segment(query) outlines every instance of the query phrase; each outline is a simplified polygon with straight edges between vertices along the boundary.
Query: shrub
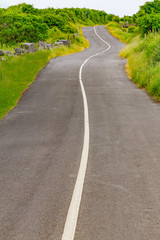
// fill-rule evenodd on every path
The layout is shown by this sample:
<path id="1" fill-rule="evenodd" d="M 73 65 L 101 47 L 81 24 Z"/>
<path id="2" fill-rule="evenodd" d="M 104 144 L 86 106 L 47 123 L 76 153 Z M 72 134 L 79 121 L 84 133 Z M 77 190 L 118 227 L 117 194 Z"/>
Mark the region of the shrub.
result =
<path id="1" fill-rule="evenodd" d="M 134 33 L 136 28 L 135 26 L 129 26 L 128 29 L 128 33 Z"/>

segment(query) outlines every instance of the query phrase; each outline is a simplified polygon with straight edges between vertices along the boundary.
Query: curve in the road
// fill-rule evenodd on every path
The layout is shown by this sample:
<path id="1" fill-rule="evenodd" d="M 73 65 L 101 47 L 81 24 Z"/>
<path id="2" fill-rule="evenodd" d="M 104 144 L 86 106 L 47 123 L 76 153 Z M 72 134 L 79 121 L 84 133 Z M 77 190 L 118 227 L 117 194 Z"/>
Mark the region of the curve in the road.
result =
<path id="1" fill-rule="evenodd" d="M 109 43 L 108 43 L 99 36 L 96 31 L 96 29 L 94 26 L 94 31 L 97 37 L 108 46 L 106 50 L 97 53 L 91 56 L 84 61 L 80 68 L 79 73 L 79 80 L 81 88 L 83 98 L 84 110 L 84 138 L 83 147 L 80 166 L 78 174 L 73 193 L 72 197 L 67 216 L 65 224 L 64 231 L 62 236 L 62 240 L 73 240 L 74 238 L 77 222 L 80 205 L 82 196 L 85 177 L 88 159 L 89 149 L 89 120 L 88 105 L 87 98 L 85 90 L 82 79 L 82 74 L 83 68 L 90 59 L 108 51 L 111 47 Z"/>

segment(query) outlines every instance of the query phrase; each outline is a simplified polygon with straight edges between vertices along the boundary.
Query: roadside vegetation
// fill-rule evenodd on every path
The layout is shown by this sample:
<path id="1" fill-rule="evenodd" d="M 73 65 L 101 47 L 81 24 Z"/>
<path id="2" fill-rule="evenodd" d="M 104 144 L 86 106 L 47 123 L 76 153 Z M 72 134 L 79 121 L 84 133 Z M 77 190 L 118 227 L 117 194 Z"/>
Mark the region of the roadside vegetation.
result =
<path id="1" fill-rule="evenodd" d="M 104 11 L 92 10 L 84 8 L 82 9 L 77 8 L 63 9 L 56 9 L 52 8 L 44 9 L 37 9 L 30 5 L 24 4 L 22 4 L 10 7 L 7 9 L 0 9 L 0 42 L 2 45 L 11 46 L 24 41 L 31 42 L 45 41 L 49 41 L 49 43 L 53 43 L 57 40 L 67 38 L 71 38 L 73 34 L 78 31 L 77 24 L 88 26 L 92 26 L 96 25 L 105 24 L 114 18 L 114 15 L 108 14 Z"/>
<path id="2" fill-rule="evenodd" d="M 106 28 L 116 37 L 125 43 L 129 44 L 121 51 L 120 56 L 128 59 L 128 62 L 126 66 L 126 70 L 129 76 L 140 88 L 144 88 L 155 100 L 160 101 L 160 37 L 159 33 L 160 29 L 160 0 L 155 0 L 152 2 L 147 2 L 142 6 L 140 8 L 139 12 L 130 18 L 130 24 L 125 30 L 120 18 L 120 24 L 110 23 L 106 25 Z M 130 31 L 129 26 L 134 28 Z"/>
<path id="3" fill-rule="evenodd" d="M 7 50 L 13 53 L 15 48 L 20 47 L 22 43 L 29 42 L 34 43 L 36 47 L 39 40 L 51 44 L 62 39 L 66 39 L 70 40 L 72 44 L 68 46 L 61 46 L 48 50 L 43 50 L 21 56 L 5 56 L 7 61 L 3 61 L 0 56 L 0 119 L 17 104 L 23 93 L 35 79 L 37 74 L 48 62 L 52 58 L 84 50 L 85 48 L 89 47 L 89 43 L 84 37 L 81 28 L 83 26 L 106 25 L 106 28 L 117 38 L 128 45 L 121 51 L 120 55 L 128 59 L 128 63 L 126 67 L 128 74 L 139 87 L 144 88 L 156 99 L 160 100 L 160 38 L 159 34 L 160 28 L 160 0 L 155 0 L 152 2 L 146 2 L 134 16 L 125 16 L 121 18 L 112 14 L 108 14 L 103 11 L 74 8 L 56 9 L 52 8 L 44 9 L 35 9 L 32 5 L 22 4 L 10 7 L 7 9 L 0 8 L 0 50 Z"/>
<path id="4" fill-rule="evenodd" d="M 33 54 L 28 54 L 23 56 L 15 57 L 8 57 L 7 61 L 0 62 L 0 119 L 9 111 L 16 106 L 23 93 L 35 79 L 38 72 L 53 58 L 70 54 L 81 51 L 89 46 L 88 40 L 81 38 L 81 44 L 74 43 L 68 47 L 64 46 L 59 46 L 61 47 L 51 50 L 45 50 L 39 51 Z"/>
<path id="5" fill-rule="evenodd" d="M 130 43 L 137 34 L 138 28 L 133 26 L 127 27 L 123 26 L 123 22 L 122 24 L 115 22 L 111 22 L 107 24 L 106 27 L 113 36 L 116 37 L 116 38 L 124 43 Z"/>
<path id="6" fill-rule="evenodd" d="M 35 47 L 39 41 L 44 41 L 51 44 L 61 39 L 66 39 L 70 40 L 72 44 L 68 46 L 59 46 L 58 48 L 54 48 L 50 50 L 42 50 L 34 53 L 17 56 L 5 56 L 7 61 L 2 61 L 0 56 L 0 119 L 17 104 L 23 93 L 35 79 L 37 74 L 48 62 L 52 58 L 69 54 L 81 51 L 90 46 L 89 43 L 84 37 L 82 31 L 82 26 L 91 26 L 105 24 L 114 18 L 114 15 L 105 13 L 104 11 L 91 10 L 83 8 L 84 9 L 75 8 L 67 9 L 55 9 L 51 8 L 45 9 L 37 9 L 32 6 L 33 5 L 21 4 L 4 9 L 0 8 L 0 49 L 10 51 L 13 53 L 15 48 L 20 47 L 22 43 L 27 42 L 35 43 Z"/>

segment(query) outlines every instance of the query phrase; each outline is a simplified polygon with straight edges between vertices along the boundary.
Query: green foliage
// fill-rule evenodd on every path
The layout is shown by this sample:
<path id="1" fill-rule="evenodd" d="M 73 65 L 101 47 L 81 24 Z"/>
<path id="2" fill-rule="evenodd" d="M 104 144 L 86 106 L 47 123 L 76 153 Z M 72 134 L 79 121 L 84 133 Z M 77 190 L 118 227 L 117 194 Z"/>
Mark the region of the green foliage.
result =
<path id="1" fill-rule="evenodd" d="M 141 5 L 140 10 L 137 15 L 140 16 L 138 15 L 143 15 L 144 13 L 147 14 L 159 13 L 160 11 L 160 2 L 159 0 L 155 0 L 152 2 L 146 2 L 142 7 Z"/>
<path id="2" fill-rule="evenodd" d="M 25 13 L 29 14 L 34 15 L 37 13 L 38 13 L 38 9 L 36 9 L 32 6 L 34 5 L 28 5 L 24 3 L 22 6 L 22 12 Z"/>
<path id="3" fill-rule="evenodd" d="M 157 42 L 155 45 L 154 43 L 154 47 L 152 53 L 152 60 L 155 65 L 157 62 L 160 62 L 160 40 L 158 41 Z"/>
<path id="4" fill-rule="evenodd" d="M 114 21 L 118 23 L 120 22 L 120 20 L 119 16 L 114 16 L 113 18 L 113 22 Z"/>
<path id="5" fill-rule="evenodd" d="M 64 24 L 63 31 L 63 32 L 68 33 L 74 34 L 77 30 L 77 29 L 68 24 L 66 24 L 65 26 Z"/>
<path id="6" fill-rule="evenodd" d="M 138 12 L 138 13 L 133 16 L 134 20 L 139 27 L 141 35 L 144 36 L 150 32 L 158 32 L 160 29 L 160 0 L 155 0 L 152 2 L 147 2 L 142 6 L 141 6 L 139 11 Z"/>
<path id="7" fill-rule="evenodd" d="M 107 24 L 106 27 L 112 35 L 119 39 L 121 41 L 125 43 L 127 43 L 131 42 L 133 38 L 137 35 L 136 28 L 137 27 L 130 27 L 127 32 L 121 25 L 116 22 L 111 22 Z"/>
<path id="8" fill-rule="evenodd" d="M 147 14 L 141 17 L 142 18 L 137 19 L 137 23 L 140 29 L 140 31 L 143 37 L 146 33 L 147 34 L 150 32 L 158 32 L 160 28 L 160 14 Z"/>
<path id="9" fill-rule="evenodd" d="M 88 42 L 83 36 L 80 30 L 80 36 L 75 45 L 74 43 L 69 47 L 65 46 L 50 50 L 39 51 L 33 54 L 28 54 L 23 56 L 15 57 L 7 57 L 6 55 L 7 61 L 0 61 L 0 65 L 1 69 L 0 74 L 0 119 L 10 110 L 16 105 L 25 89 L 34 81 L 37 74 L 40 70 L 42 68 L 46 65 L 49 60 L 55 57 L 65 55 L 84 50 L 85 48 L 89 46 Z M 53 32 L 58 33 L 59 31 L 56 27 Z"/>
<path id="10" fill-rule="evenodd" d="M 120 24 L 114 22 L 110 22 L 106 27 L 112 34 L 120 40 L 126 43 L 130 43 L 120 52 L 121 57 L 124 57 L 128 59 L 128 63 L 126 68 L 128 74 L 135 83 L 141 88 L 145 88 L 150 95 L 159 100 L 160 100 L 160 37 L 159 33 L 160 27 L 160 0 L 155 0 L 152 2 L 148 2 L 143 6 L 141 7 L 139 12 L 133 16 L 132 20 L 136 22 L 139 27 L 139 31 L 135 25 L 129 25 L 128 29 L 124 29 Z M 125 17 L 121 19 L 124 23 L 128 22 L 129 24 L 128 18 Z"/>
<path id="11" fill-rule="evenodd" d="M 108 14 L 107 17 L 106 17 L 108 22 L 113 21 L 114 15 L 112 14 Z"/>
<path id="12" fill-rule="evenodd" d="M 134 26 L 129 26 L 128 29 L 128 33 L 134 33 L 136 31 L 136 27 Z"/>
<path id="13" fill-rule="evenodd" d="M 84 8 L 82 9 L 76 8 L 52 9 L 54 8 L 42 9 L 36 9 L 31 5 L 23 3 L 23 4 L 18 5 L 10 7 L 7 9 L 0 9 L 0 44 L 14 45 L 20 42 L 28 41 L 29 42 L 37 42 L 40 40 L 46 40 L 51 37 L 51 31 L 53 35 L 56 28 L 60 31 L 58 35 L 64 36 L 66 34 L 73 35 L 73 33 L 77 32 L 77 28 L 76 24 L 90 25 L 101 24 L 106 24 L 110 18 L 114 19 L 114 15 L 109 15 L 103 11 L 93 10 L 88 9 Z M 118 21 L 119 17 L 115 17 L 115 21 Z M 52 35 L 53 39 L 57 38 Z"/>
<path id="14" fill-rule="evenodd" d="M 27 41 L 37 42 L 38 41 L 47 39 L 48 35 L 48 28 L 47 24 L 43 22 L 41 18 L 36 16 L 24 16 L 24 15 L 9 13 L 11 14 L 6 14 L 0 17 L 0 42 L 4 44 L 14 45 L 18 42 Z"/>
<path id="15" fill-rule="evenodd" d="M 121 51 L 121 56 L 127 58 L 128 60 L 128 66 L 130 74 L 130 75 L 133 80 L 138 86 L 146 89 L 150 95 L 151 95 L 157 99 L 160 99 L 160 45 L 160 35 L 157 33 L 149 33 L 145 38 L 141 38 L 138 36 L 128 45 Z"/>
<path id="16" fill-rule="evenodd" d="M 56 15 L 49 15 L 47 14 L 43 16 L 43 22 L 47 24 L 49 28 L 51 28 L 55 26 L 59 28 L 61 30 L 62 30 L 64 25 L 65 25 L 65 21 L 61 15 L 60 14 Z"/>
<path id="17" fill-rule="evenodd" d="M 128 22 L 128 24 L 133 24 L 134 21 L 132 16 L 127 16 L 125 15 L 124 17 L 119 20 L 122 22 L 126 22 L 124 23 Z"/>
<path id="18" fill-rule="evenodd" d="M 34 78 L 39 70 L 43 67 L 44 63 L 47 63 L 48 57 L 48 52 L 41 51 L 34 54 L 30 54 L 23 56 L 11 58 L 11 57 L 5 62 L 1 62 L 0 84 L 0 118 L 8 111 L 14 106 L 15 106 L 17 102 L 25 88 L 27 88 L 29 85 L 34 79 Z"/>

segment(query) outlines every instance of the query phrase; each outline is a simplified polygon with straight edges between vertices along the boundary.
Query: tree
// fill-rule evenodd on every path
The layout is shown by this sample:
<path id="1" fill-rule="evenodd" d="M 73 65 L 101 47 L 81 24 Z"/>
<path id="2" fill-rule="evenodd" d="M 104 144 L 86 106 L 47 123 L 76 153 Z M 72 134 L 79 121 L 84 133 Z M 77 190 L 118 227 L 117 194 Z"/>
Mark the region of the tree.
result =
<path id="1" fill-rule="evenodd" d="M 143 34 L 148 34 L 150 32 L 158 32 L 160 29 L 160 14 L 146 14 L 146 15 L 142 17 L 137 20 L 137 23 L 143 36 L 145 35 Z"/>

